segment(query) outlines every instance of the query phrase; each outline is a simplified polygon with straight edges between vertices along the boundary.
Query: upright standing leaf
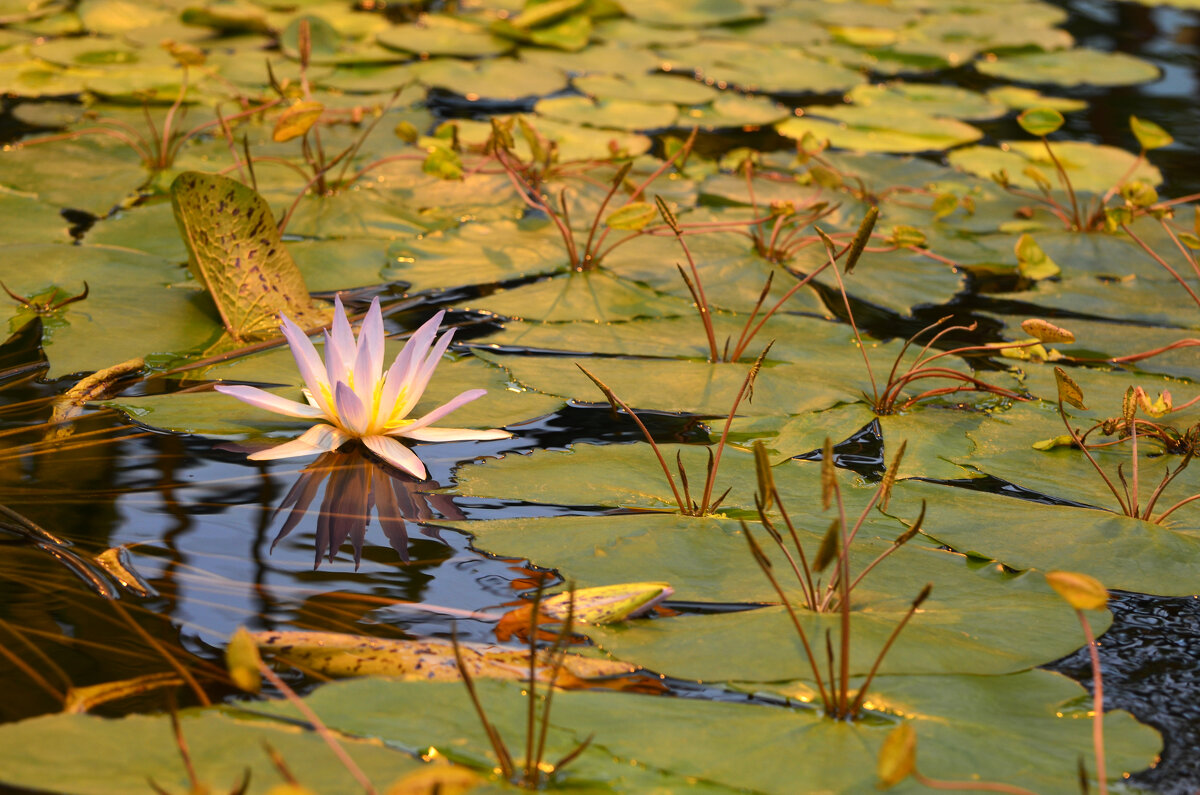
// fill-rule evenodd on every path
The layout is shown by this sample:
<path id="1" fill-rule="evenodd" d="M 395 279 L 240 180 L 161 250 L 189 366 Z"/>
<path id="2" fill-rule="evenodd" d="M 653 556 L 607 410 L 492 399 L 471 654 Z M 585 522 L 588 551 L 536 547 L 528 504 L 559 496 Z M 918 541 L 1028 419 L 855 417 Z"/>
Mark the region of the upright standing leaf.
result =
<path id="1" fill-rule="evenodd" d="M 313 303 L 299 270 L 284 246 L 268 203 L 252 189 L 224 176 L 185 171 L 172 182 L 171 195 L 176 221 L 189 251 L 189 270 L 211 295 L 229 334 L 238 341 L 267 338 L 276 334 L 280 312 L 305 328 L 327 324 L 332 313 L 327 308 Z"/>

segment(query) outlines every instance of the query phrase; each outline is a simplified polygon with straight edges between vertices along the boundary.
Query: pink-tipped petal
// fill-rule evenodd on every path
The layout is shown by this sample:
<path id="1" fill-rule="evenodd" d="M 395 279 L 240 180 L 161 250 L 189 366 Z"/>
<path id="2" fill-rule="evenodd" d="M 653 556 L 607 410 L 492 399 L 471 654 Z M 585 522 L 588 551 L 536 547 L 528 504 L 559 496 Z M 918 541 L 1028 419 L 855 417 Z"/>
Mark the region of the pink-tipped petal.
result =
<path id="1" fill-rule="evenodd" d="M 393 466 L 419 479 L 424 479 L 426 475 L 426 469 L 424 465 L 416 455 L 401 443 L 387 436 L 364 436 L 361 440 L 366 447 Z"/>
<path id="2" fill-rule="evenodd" d="M 256 452 L 247 457 L 251 460 L 275 460 L 331 451 L 336 449 L 351 438 L 348 435 L 330 425 L 320 424 L 313 426 L 297 439 L 268 449 Z"/>
<path id="3" fill-rule="evenodd" d="M 293 401 L 255 387 L 239 385 L 215 385 L 214 390 L 222 394 L 228 395 L 256 407 L 288 416 L 306 419 L 322 418 L 325 413 L 319 408 Z"/>
<path id="4" fill-rule="evenodd" d="M 335 296 L 335 311 L 330 331 L 326 333 L 326 364 L 330 386 L 346 379 L 355 359 L 356 347 L 354 336 L 339 296 Z"/>
<path id="5" fill-rule="evenodd" d="M 418 402 L 423 394 L 436 368 L 441 362 L 442 358 L 453 338 L 455 329 L 450 329 L 434 344 L 425 360 L 418 364 L 405 392 L 403 400 L 400 404 L 402 416 L 406 416 Z"/>
<path id="6" fill-rule="evenodd" d="M 360 353 L 364 346 L 370 349 L 370 366 L 377 379 L 382 372 L 384 365 L 385 334 L 379 299 L 377 295 L 372 301 L 371 305 L 362 323 L 359 334 L 358 342 Z"/>
<path id="7" fill-rule="evenodd" d="M 434 409 L 422 417 L 405 425 L 401 425 L 393 429 L 389 428 L 387 432 L 394 435 L 406 436 L 412 431 L 426 427 L 446 416 L 458 408 L 486 394 L 486 389 L 472 389 L 464 392 L 442 405 Z"/>
<path id="8" fill-rule="evenodd" d="M 368 407 L 364 405 L 357 394 L 346 383 L 338 383 L 335 388 L 335 399 L 339 424 L 347 431 L 356 436 L 361 436 L 367 433 L 371 418 Z"/>
<path id="9" fill-rule="evenodd" d="M 416 402 L 407 400 L 411 392 L 410 384 L 415 373 L 420 366 L 435 336 L 445 312 L 441 310 L 415 331 L 395 359 L 387 374 L 384 386 L 381 392 L 379 416 L 385 418 L 402 419 Z M 397 402 L 403 394 L 403 404 L 400 412 L 394 412 Z"/>
<path id="10" fill-rule="evenodd" d="M 399 434 L 416 441 L 432 442 L 481 441 L 499 440 L 511 438 L 513 434 L 499 429 L 481 430 L 461 428 L 429 427 L 424 427 Z"/>
<path id="11" fill-rule="evenodd" d="M 281 316 L 281 330 L 288 343 L 301 375 L 312 398 L 311 402 L 321 408 L 329 418 L 334 416 L 333 409 L 324 396 L 328 391 L 329 384 L 325 367 L 313 344 L 302 328 L 285 316 Z"/>

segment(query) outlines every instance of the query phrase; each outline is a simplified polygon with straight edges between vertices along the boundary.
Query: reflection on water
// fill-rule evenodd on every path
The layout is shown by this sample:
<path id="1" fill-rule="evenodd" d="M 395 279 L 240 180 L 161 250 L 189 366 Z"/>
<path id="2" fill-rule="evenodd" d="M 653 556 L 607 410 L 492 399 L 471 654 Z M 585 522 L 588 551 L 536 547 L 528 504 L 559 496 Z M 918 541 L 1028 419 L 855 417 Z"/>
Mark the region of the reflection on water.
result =
<path id="1" fill-rule="evenodd" d="M 405 563 L 410 562 L 407 522 L 428 520 L 437 515 L 449 519 L 465 519 L 449 495 L 430 493 L 442 486 L 434 480 L 421 481 L 367 457 L 361 449 L 325 453 L 303 469 L 278 507 L 276 514 L 289 510 L 287 517 L 271 545 L 271 550 L 297 526 L 323 488 L 323 495 L 316 521 L 315 553 L 314 568 L 318 567 L 324 555 L 332 562 L 339 548 L 349 538 L 353 547 L 356 570 L 360 566 L 363 543 L 373 512 L 390 545 Z M 422 527 L 423 534 L 433 536 L 435 531 Z"/>

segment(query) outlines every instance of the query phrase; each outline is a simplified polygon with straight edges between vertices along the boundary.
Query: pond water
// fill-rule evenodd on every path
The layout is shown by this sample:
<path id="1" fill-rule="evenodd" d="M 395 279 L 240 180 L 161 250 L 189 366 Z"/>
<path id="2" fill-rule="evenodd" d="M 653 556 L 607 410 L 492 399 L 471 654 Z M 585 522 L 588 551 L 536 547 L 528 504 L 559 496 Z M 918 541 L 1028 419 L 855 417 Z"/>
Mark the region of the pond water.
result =
<path id="1" fill-rule="evenodd" d="M 432 291 L 428 274 L 411 281 L 398 273 L 391 284 L 356 282 L 345 296 L 351 311 L 363 312 L 374 295 L 401 304 L 385 316 L 389 335 L 403 337 L 445 306 L 448 325 L 460 326 L 455 365 L 502 364 L 505 376 L 486 382 L 494 393 L 549 392 L 553 409 L 505 425 L 511 440 L 414 445 L 429 475 L 421 482 L 354 449 L 310 459 L 258 462 L 245 458 L 261 442 L 253 431 L 171 432 L 172 423 L 217 423 L 199 403 L 197 417 L 144 415 L 145 425 L 94 402 L 64 425 L 54 400 L 79 379 L 55 362 L 66 335 L 55 316 L 19 325 L 0 349 L 0 505 L 14 513 L 0 518 L 4 573 L 0 580 L 0 684 L 0 721 L 13 722 L 59 711 L 65 690 L 187 669 L 214 703 L 239 697 L 224 671 L 224 649 L 233 631 L 298 629 L 366 634 L 387 638 L 449 638 L 493 643 L 499 616 L 526 601 L 540 583 L 552 591 L 575 572 L 558 570 L 546 542 L 525 553 L 520 534 L 475 537 L 474 521 L 628 517 L 649 507 L 664 510 L 663 487 L 637 483 L 647 469 L 622 461 L 560 474 L 521 471 L 552 455 L 602 447 L 645 448 L 639 428 L 598 401 L 600 393 L 553 389 L 522 371 L 522 361 L 588 362 L 593 350 L 538 337 L 487 300 L 539 282 L 536 269 Z M 1162 196 L 1200 194 L 1199 11 L 1128 3 L 1060 3 L 1076 45 L 1137 56 L 1161 69 L 1162 78 L 1144 85 L 1044 90 L 1088 101 L 1086 109 L 1066 114 L 1063 138 L 1131 148 L 1130 113 L 1169 129 L 1176 143 L 1151 157 L 1162 172 Z M 1114 588 L 1109 605 L 1114 619 L 1099 643 L 1107 708 L 1124 709 L 1162 733 L 1165 745 L 1157 765 L 1133 773 L 1132 782 L 1169 795 L 1200 790 L 1200 599 L 1170 582 L 1159 596 Z M 1195 308 L 1172 303 L 1169 321 L 1116 317 L 1012 289 L 1014 276 L 979 270 L 923 302 L 905 293 L 891 302 L 872 288 L 842 304 L 835 283 L 825 280 L 794 316 L 843 327 L 849 305 L 863 331 L 884 347 L 945 315 L 979 327 L 944 338 L 945 346 L 1010 341 L 1013 318 L 1034 314 L 1091 328 L 1125 323 L 1196 334 Z M 1032 466 L 979 458 L 949 469 L 929 454 L 903 475 L 915 490 L 897 497 L 908 520 L 927 487 L 946 494 L 1002 495 L 1012 506 L 1096 506 L 1098 491 L 1053 488 L 1054 474 L 1014 484 Z M 866 493 L 885 473 L 895 424 L 869 424 L 850 411 L 833 427 L 835 459 L 849 487 Z M 774 709 L 796 693 L 747 677 L 706 678 L 647 666 L 663 696 Z M 687 412 L 635 405 L 657 443 L 699 450 L 719 436 L 723 420 L 707 403 Z M 770 599 L 717 598 L 717 587 L 674 584 L 680 598 L 664 602 L 649 621 L 738 614 Z M 115 223 L 153 211 L 153 201 L 112 216 L 67 202 L 61 214 L 76 245 L 131 245 Z M 444 88 L 413 114 L 427 124 L 532 108 L 532 101 L 470 102 Z M 151 379 L 116 398 L 127 410 L 219 378 L 275 386 L 273 364 L 258 379 L 247 370 L 206 373 L 195 383 Z M 771 130 L 701 134 L 696 151 L 713 159 L 743 145 L 776 152 L 793 151 L 796 142 Z M 187 687 L 134 694 L 92 710 L 113 717 L 199 703 Z M 930 530 L 929 548 L 976 553 L 969 566 L 994 557 L 997 578 L 1058 565 L 1022 565 L 971 541 Z M 982 91 L 1006 84 L 963 65 L 915 78 Z M 1197 356 L 1135 375 L 1168 376 L 1178 402 L 1191 398 Z M 1086 648 L 1055 661 L 1042 657 L 1035 663 L 1092 686 Z M 1027 137 L 1011 115 L 978 123 L 985 144 Z M 595 348 L 601 362 L 661 356 L 659 337 L 647 335 L 644 349 Z M 15 110 L 38 102 L 7 100 L 4 131 L 11 140 L 37 129 Z M 95 557 L 115 548 L 143 585 L 105 570 Z M 791 108 L 836 104 L 837 96 L 787 93 L 777 97 Z M 662 359 L 636 359 L 645 369 L 621 382 L 672 378 Z M 633 498 L 605 493 L 614 470 L 633 479 Z M 309 693 L 323 678 L 288 670 L 284 678 L 301 693 Z M 819 443 L 778 451 L 798 461 L 820 461 Z M 952 404 L 909 437 L 911 449 L 955 410 Z M 748 493 L 725 509 L 730 517 L 753 518 Z M 1193 468 L 1178 482 L 1182 494 L 1196 493 L 1200 479 Z M 606 650 L 621 647 L 620 631 L 591 638 Z M 155 252 L 182 262 L 173 239 Z M 880 721 L 907 714 L 901 697 Z M 758 431 L 740 426 L 734 441 L 746 444 Z M 340 287 L 309 280 L 319 298 Z M 375 272 L 397 258 L 364 257 Z M 1177 535 L 1193 537 L 1196 510 Z M 300 244 L 320 236 L 300 231 L 288 238 Z M 193 166 L 213 157 L 214 146 L 194 156 Z M 658 154 L 676 129 L 655 136 Z M 967 404 L 982 415 L 999 404 Z M 944 457 L 969 460 L 953 444 Z M 24 276 L 0 266 L 6 283 Z M 170 212 L 161 212 L 151 224 L 169 224 Z M 854 395 L 820 408 L 846 407 Z M 517 487 L 497 487 L 510 475 Z"/>

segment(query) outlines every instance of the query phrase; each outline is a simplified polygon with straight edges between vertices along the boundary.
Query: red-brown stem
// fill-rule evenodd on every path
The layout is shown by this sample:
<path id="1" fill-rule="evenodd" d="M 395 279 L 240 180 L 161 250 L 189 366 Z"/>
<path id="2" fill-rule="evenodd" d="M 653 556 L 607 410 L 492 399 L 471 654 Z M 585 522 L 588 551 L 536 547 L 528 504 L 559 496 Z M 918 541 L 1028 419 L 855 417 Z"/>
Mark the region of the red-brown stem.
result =
<path id="1" fill-rule="evenodd" d="M 894 627 L 887 640 L 876 657 L 868 674 L 861 685 L 850 708 L 850 715 L 855 716 L 859 713 L 865 700 L 872 682 L 883 660 L 898 636 L 915 613 L 927 595 L 931 585 L 927 585 L 922 593 L 912 604 L 900 622 Z"/>
<path id="2" fill-rule="evenodd" d="M 707 300 L 697 266 L 688 246 L 680 233 L 676 233 L 676 238 L 684 252 L 692 275 L 697 309 L 701 317 L 709 346 L 711 363 L 717 363 L 719 359 L 711 315 L 711 308 Z"/>
<path id="3" fill-rule="evenodd" d="M 1092 667 L 1094 691 L 1093 740 L 1097 779 L 1101 795 L 1107 795 L 1108 791 L 1104 745 L 1103 724 L 1103 688 L 1100 664 L 1096 642 L 1089 623 L 1082 610 L 1077 609 L 1076 613 L 1082 626 L 1087 642 Z"/>
<path id="4" fill-rule="evenodd" d="M 860 334 L 853 317 L 844 283 L 835 262 L 832 249 L 826 244 L 827 256 L 828 260 L 827 264 L 831 266 L 837 280 L 843 301 L 855 339 L 865 364 L 872 389 L 873 403 L 877 405 L 879 401 L 879 393 L 870 363 Z"/>
<path id="5" fill-rule="evenodd" d="M 1106 361 L 1114 363 L 1134 363 L 1169 351 L 1177 348 L 1186 347 L 1200 346 L 1200 339 L 1192 338 L 1188 338 L 1148 351 L 1121 357 L 1113 357 L 1109 359 L 1098 361 Z M 1098 360 L 1080 359 L 1073 359 L 1076 361 L 1096 361 Z"/>
<path id="6" fill-rule="evenodd" d="M 1184 499 L 1178 502 L 1158 517 L 1159 518 L 1155 521 L 1160 524 L 1172 513 L 1176 510 L 1185 505 L 1195 501 L 1200 500 L 1200 494 L 1197 494 Z"/>
<path id="7" fill-rule="evenodd" d="M 816 590 L 811 575 L 811 570 L 794 526 L 779 495 L 777 488 L 773 488 L 773 494 L 775 502 L 779 507 L 781 515 L 788 529 L 803 565 L 805 577 L 807 581 L 807 592 L 811 595 L 810 608 L 816 611 Z"/>
<path id="8" fill-rule="evenodd" d="M 831 265 L 832 261 L 827 261 L 795 284 L 767 311 L 753 329 L 746 334 L 743 340 L 730 356 L 730 361 L 737 361 L 753 339 L 773 314 L 777 312 L 791 297 L 814 278 Z"/>
<path id="9" fill-rule="evenodd" d="M 761 548 L 753 538 L 744 522 L 742 522 L 743 531 L 751 548 L 752 553 L 775 590 L 788 613 L 795 629 L 801 640 L 823 703 L 827 713 L 832 712 L 833 703 L 822 678 L 819 664 L 816 659 L 805 632 L 791 603 L 773 573 L 769 562 Z M 830 687 L 834 686 L 831 680 Z"/>
<path id="10" fill-rule="evenodd" d="M 1132 493 L 1130 501 L 1134 517 L 1140 516 L 1140 503 L 1138 491 L 1139 467 L 1138 455 L 1137 432 L 1137 422 L 1131 423 Z M 1149 518 L 1148 511 L 1145 519 Z"/>
<path id="11" fill-rule="evenodd" d="M 1114 182 L 1102 196 L 1100 199 L 1098 208 L 1096 214 L 1101 213 L 1108 202 L 1116 193 L 1125 182 L 1145 160 L 1146 152 L 1145 148 L 1143 147 L 1133 162 L 1115 183 Z"/>
<path id="12" fill-rule="evenodd" d="M 1091 454 L 1065 416 L 1062 399 L 1057 400 L 1058 413 L 1074 443 L 1080 448 L 1117 500 L 1124 514 L 1128 516 L 1134 516 L 1130 512 L 1129 508 L 1111 481 Z"/>
<path id="13" fill-rule="evenodd" d="M 328 746 L 342 764 L 368 795 L 376 795 L 376 790 L 369 779 L 357 764 L 342 747 L 329 729 L 303 699 L 298 696 L 272 669 L 260 659 L 257 661 L 259 672 L 272 683 L 303 716 Z"/>
<path id="14" fill-rule="evenodd" d="M 840 619 L 841 634 L 840 641 L 840 681 L 839 702 L 839 718 L 849 719 L 848 701 L 850 662 L 850 609 L 849 570 L 849 549 L 850 541 L 847 531 L 844 502 L 838 482 L 834 477 L 833 486 L 839 517 L 839 531 L 841 538 L 840 551 L 838 563 L 841 590 Z"/>
<path id="15" fill-rule="evenodd" d="M 700 506 L 700 516 L 707 513 L 722 455 L 727 442 L 729 432 L 738 407 L 755 379 L 764 359 L 773 343 L 768 344 L 751 367 L 731 407 L 715 452 L 714 462 L 708 474 Z"/>
<path id="16" fill-rule="evenodd" d="M 1071 203 L 1073 224 L 1074 228 L 1079 228 L 1082 224 L 1082 220 L 1080 217 L 1077 199 L 1074 189 L 1061 163 L 1055 154 L 1049 142 L 1044 135 L 1041 139 L 1047 152 L 1055 167 L 1060 181 L 1062 185 L 1067 192 Z"/>
<path id="17" fill-rule="evenodd" d="M 157 167 L 161 169 L 165 168 L 170 164 L 165 161 L 170 151 L 171 139 L 171 127 L 175 116 L 182 104 L 188 88 L 189 74 L 188 66 L 181 63 L 182 75 L 180 89 L 178 95 L 165 116 L 159 148 L 160 157 Z"/>
<path id="18" fill-rule="evenodd" d="M 1200 279 L 1200 266 L 1195 257 L 1187 247 L 1182 244 L 1171 225 L 1164 219 L 1159 219 L 1160 224 L 1171 238 L 1177 248 L 1183 256 L 1189 263 L 1196 274 L 1198 279 Z"/>
<path id="19" fill-rule="evenodd" d="M 1199 307 L 1200 305 L 1200 297 L 1192 289 L 1175 269 L 1160 256 L 1130 229 L 1128 225 L 1123 223 L 1121 227 L 1124 232 L 1161 266 L 1169 272 L 1179 283 Z"/>
<path id="20" fill-rule="evenodd" d="M 610 401 L 615 401 L 634 421 L 642 432 L 643 436 L 650 445 L 668 482 L 681 513 L 689 516 L 689 506 L 679 492 L 674 479 L 660 449 L 646 427 L 631 408 L 623 401 L 606 385 L 580 365 L 576 364 L 583 373 L 596 384 Z"/>
<path id="21" fill-rule="evenodd" d="M 932 779 L 925 776 L 914 768 L 911 775 L 917 782 L 932 789 L 957 791 L 981 791 L 1007 793 L 1011 795 L 1039 795 L 1030 790 L 1016 786 L 993 782 L 975 781 L 951 781 Z"/>

